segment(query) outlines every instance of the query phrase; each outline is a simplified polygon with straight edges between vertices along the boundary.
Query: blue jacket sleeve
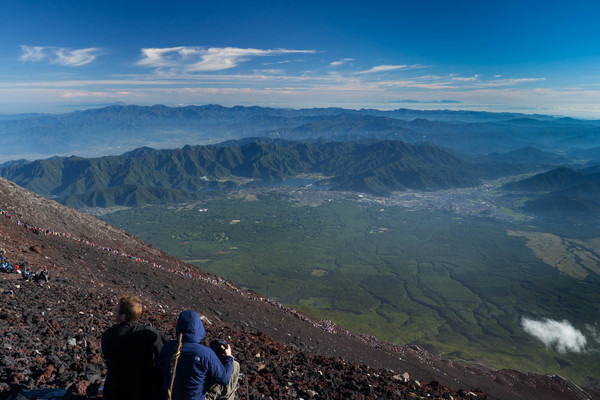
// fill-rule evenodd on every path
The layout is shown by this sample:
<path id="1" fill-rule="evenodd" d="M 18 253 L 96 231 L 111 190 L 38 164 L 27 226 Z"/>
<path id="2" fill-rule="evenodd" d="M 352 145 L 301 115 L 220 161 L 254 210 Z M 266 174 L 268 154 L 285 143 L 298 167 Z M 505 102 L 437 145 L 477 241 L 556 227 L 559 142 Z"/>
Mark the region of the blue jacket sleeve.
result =
<path id="1" fill-rule="evenodd" d="M 215 356 L 217 362 L 211 362 L 210 364 L 213 381 L 224 386 L 228 384 L 231 377 L 232 372 L 233 358 L 232 356 L 228 357 L 223 363 Z"/>

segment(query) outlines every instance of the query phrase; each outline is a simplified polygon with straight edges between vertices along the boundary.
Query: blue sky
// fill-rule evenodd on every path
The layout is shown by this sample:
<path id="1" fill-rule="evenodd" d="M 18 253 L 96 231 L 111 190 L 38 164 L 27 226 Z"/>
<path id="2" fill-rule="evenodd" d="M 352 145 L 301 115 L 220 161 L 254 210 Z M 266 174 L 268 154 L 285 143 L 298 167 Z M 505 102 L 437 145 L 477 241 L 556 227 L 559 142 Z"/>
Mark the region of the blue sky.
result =
<path id="1" fill-rule="evenodd" d="M 352 1 L 176 1 L 49 0 L 45 1 L 3 1 L 0 16 L 0 114 L 35 112 L 65 112 L 115 103 L 183 105 L 194 104 L 251 105 L 300 108 L 308 107 L 456 109 L 552 114 L 600 119 L 600 2 L 594 1 Z"/>

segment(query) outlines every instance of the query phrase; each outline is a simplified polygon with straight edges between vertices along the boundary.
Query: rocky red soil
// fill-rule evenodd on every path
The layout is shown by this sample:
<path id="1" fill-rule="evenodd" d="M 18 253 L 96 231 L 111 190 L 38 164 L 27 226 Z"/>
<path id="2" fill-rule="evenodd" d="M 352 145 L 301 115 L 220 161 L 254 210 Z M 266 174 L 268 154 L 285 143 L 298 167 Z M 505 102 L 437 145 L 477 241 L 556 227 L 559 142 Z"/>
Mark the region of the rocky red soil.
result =
<path id="1" fill-rule="evenodd" d="M 418 346 L 392 346 L 339 331 L 331 333 L 300 316 L 271 302 L 259 300 L 255 294 L 239 290 L 170 256 L 99 220 L 40 197 L 0 178 L 0 246 L 12 264 L 28 263 L 32 270 L 50 269 L 50 282 L 42 284 L 20 280 L 20 275 L 0 273 L 0 398 L 5 398 L 24 388 L 58 387 L 67 389 L 77 398 L 95 398 L 106 371 L 100 348 L 100 335 L 112 322 L 112 312 L 117 296 L 136 293 L 145 303 L 142 320 L 157 327 L 169 339 L 174 337 L 174 324 L 180 310 L 192 309 L 207 317 L 207 338 L 223 337 L 230 343 L 245 375 L 237 395 L 242 399 L 485 399 L 528 400 L 600 398 L 592 389 L 582 389 L 559 377 L 539 375 L 507 370 L 493 371 L 478 365 L 468 365 L 434 357 Z"/>

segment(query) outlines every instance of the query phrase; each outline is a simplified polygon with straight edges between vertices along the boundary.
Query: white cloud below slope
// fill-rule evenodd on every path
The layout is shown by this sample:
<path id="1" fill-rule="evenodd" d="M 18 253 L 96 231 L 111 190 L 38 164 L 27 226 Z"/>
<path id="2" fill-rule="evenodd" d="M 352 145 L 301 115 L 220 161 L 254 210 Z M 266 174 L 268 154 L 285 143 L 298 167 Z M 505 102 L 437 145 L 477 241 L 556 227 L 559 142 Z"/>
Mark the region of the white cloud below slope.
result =
<path id="1" fill-rule="evenodd" d="M 579 353 L 584 351 L 587 341 L 582 332 L 578 330 L 567 320 L 559 321 L 548 319 L 538 321 L 524 317 L 521 321 L 521 325 L 526 332 L 540 340 L 547 346 L 554 346 L 559 353 L 574 352 Z"/>

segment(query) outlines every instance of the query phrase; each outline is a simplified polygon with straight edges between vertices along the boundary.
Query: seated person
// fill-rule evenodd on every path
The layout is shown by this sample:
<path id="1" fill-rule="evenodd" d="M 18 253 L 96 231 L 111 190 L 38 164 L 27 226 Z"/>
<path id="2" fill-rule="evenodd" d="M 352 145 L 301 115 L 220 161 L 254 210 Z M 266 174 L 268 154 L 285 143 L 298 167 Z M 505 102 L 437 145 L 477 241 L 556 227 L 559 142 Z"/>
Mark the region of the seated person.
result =
<path id="1" fill-rule="evenodd" d="M 212 384 L 206 394 L 206 400 L 235 400 L 235 393 L 239 386 L 238 381 L 240 374 L 240 363 L 234 359 L 232 373 L 229 382 L 226 386 L 216 383 Z M 227 356 L 225 351 L 228 345 L 223 339 L 216 339 L 211 341 L 210 347 L 223 363 Z"/>

